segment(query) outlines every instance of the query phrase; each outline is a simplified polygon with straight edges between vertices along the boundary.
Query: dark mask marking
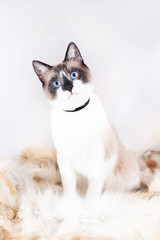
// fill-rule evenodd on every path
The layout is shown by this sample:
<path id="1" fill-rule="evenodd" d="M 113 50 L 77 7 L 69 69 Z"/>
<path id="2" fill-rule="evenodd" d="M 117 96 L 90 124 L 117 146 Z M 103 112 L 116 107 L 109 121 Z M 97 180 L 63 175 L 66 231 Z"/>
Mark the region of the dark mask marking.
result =
<path id="1" fill-rule="evenodd" d="M 71 92 L 73 87 L 73 81 L 68 79 L 67 77 L 63 75 L 63 81 L 62 86 L 62 90 L 65 91 L 67 90 Z"/>

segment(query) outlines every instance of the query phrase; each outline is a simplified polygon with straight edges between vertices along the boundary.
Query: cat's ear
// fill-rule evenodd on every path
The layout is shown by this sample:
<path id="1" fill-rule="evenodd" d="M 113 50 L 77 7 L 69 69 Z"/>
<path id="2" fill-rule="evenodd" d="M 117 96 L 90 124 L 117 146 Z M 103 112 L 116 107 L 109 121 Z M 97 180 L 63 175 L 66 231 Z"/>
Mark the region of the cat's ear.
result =
<path id="1" fill-rule="evenodd" d="M 77 46 L 72 42 L 68 45 L 67 50 L 65 56 L 64 62 L 65 61 L 74 60 L 79 61 L 83 63 L 83 59 L 79 50 Z"/>
<path id="2" fill-rule="evenodd" d="M 36 60 L 35 60 L 32 62 L 33 66 L 33 67 L 41 82 L 44 83 L 45 81 L 45 76 L 48 71 L 52 68 L 51 66 Z"/>

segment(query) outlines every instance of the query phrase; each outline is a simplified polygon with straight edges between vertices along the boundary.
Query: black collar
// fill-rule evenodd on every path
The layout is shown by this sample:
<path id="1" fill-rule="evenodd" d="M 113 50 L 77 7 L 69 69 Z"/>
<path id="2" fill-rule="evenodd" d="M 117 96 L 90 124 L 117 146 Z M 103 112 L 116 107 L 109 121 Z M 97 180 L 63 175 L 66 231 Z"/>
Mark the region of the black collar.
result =
<path id="1" fill-rule="evenodd" d="M 64 110 L 62 111 L 69 112 L 75 112 L 81 110 L 87 106 L 89 104 L 90 100 L 89 98 L 88 101 L 86 103 L 79 107 L 74 109 L 75 110 Z"/>

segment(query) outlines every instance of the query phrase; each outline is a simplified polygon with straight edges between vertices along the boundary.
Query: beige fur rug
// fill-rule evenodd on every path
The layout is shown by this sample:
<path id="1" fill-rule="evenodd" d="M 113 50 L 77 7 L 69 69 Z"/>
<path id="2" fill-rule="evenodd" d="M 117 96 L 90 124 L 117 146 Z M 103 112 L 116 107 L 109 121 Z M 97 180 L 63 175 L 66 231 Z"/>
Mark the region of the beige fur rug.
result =
<path id="1" fill-rule="evenodd" d="M 7 240 L 70 240 L 160 240 L 160 196 L 152 194 L 152 198 L 146 198 L 146 193 L 141 191 L 134 193 L 124 193 L 120 192 L 114 193 L 110 192 L 106 193 L 101 197 L 92 202 L 86 202 L 86 200 L 78 194 L 76 199 L 71 198 L 69 199 L 64 196 L 60 176 L 56 159 L 56 153 L 40 149 L 28 148 L 20 154 L 22 155 L 13 158 L 3 159 L 0 162 L 0 239 Z M 81 196 L 83 193 L 83 189 L 80 189 Z M 151 170 L 153 174 L 153 163 Z M 160 179 L 159 174 L 156 179 Z"/>

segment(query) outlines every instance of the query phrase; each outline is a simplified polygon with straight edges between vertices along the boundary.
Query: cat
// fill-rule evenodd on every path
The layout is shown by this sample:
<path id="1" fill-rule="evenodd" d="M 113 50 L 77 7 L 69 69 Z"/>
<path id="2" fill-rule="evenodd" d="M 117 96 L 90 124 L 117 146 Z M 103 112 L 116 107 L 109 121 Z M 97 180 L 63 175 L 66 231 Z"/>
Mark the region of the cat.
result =
<path id="1" fill-rule="evenodd" d="M 33 61 L 33 67 L 42 84 L 44 92 L 52 105 L 51 118 L 51 124 L 54 142 L 57 152 L 58 165 L 60 170 L 64 194 L 75 195 L 76 191 L 77 178 L 83 178 L 87 179 L 87 198 L 93 198 L 98 196 L 103 192 L 107 190 L 131 191 L 139 186 L 139 168 L 136 156 L 124 147 L 111 124 L 99 99 L 93 92 L 93 85 L 90 70 L 84 61 L 78 48 L 75 43 L 71 42 L 67 48 L 64 61 L 58 65 L 52 66 L 36 60 Z"/>

